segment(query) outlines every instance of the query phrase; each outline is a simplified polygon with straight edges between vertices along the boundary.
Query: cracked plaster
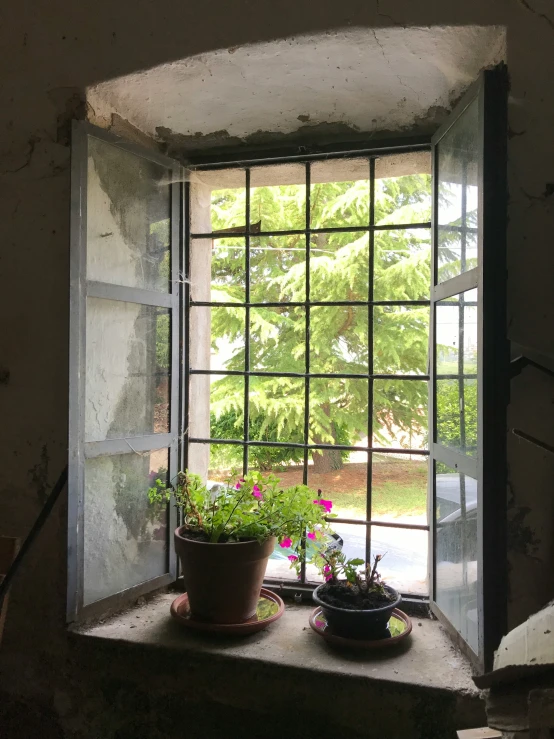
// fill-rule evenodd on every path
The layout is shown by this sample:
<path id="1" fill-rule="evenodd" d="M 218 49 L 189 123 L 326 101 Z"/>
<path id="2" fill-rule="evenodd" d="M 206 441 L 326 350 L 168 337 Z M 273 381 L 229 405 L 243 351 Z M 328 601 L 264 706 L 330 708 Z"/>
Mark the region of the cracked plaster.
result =
<path id="1" fill-rule="evenodd" d="M 267 142 L 274 143 L 295 132 L 304 139 L 333 135 L 345 138 L 361 133 L 431 130 L 446 116 L 453 103 L 477 76 L 480 70 L 501 60 L 504 54 L 504 36 L 500 28 L 494 27 L 353 29 L 210 52 L 97 85 L 88 90 L 88 102 L 98 116 L 105 109 L 116 110 L 140 130 L 167 143 L 172 151 Z"/>

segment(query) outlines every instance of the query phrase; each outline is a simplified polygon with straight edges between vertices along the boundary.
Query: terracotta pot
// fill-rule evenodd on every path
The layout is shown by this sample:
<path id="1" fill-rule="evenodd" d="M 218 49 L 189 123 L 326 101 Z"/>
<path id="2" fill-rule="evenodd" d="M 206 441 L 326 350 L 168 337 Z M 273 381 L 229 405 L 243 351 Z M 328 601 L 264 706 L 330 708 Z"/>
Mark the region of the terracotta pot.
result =
<path id="1" fill-rule="evenodd" d="M 182 534 L 186 527 L 181 527 L 175 530 L 174 538 L 176 551 L 181 563 L 184 581 L 192 613 L 195 618 L 213 623 L 224 624 L 242 623 L 253 617 L 255 613 L 266 569 L 268 559 L 275 546 L 276 538 L 272 537 L 260 544 L 257 540 L 226 543 L 209 543 L 186 538 Z"/>
<path id="2" fill-rule="evenodd" d="M 361 639 L 378 639 L 387 635 L 388 623 L 394 609 L 399 607 L 402 599 L 398 592 L 389 586 L 384 587 L 395 598 L 392 602 L 380 608 L 364 610 L 355 610 L 333 606 L 320 599 L 318 592 L 324 585 L 320 585 L 313 593 L 313 599 L 322 610 L 335 635 L 348 638 Z"/>

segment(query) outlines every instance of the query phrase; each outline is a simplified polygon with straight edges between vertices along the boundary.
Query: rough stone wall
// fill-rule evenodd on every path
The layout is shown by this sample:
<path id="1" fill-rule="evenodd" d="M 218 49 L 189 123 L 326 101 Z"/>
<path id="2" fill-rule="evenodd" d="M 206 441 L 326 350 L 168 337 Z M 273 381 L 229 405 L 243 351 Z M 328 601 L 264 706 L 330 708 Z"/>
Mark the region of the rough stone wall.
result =
<path id="1" fill-rule="evenodd" d="M 0 467 L 0 534 L 25 536 L 67 458 L 69 271 L 69 121 L 86 113 L 82 92 L 89 84 L 208 50 L 352 25 L 371 27 L 456 24 L 499 24 L 507 27 L 507 60 L 511 77 L 509 161 L 509 338 L 550 354 L 554 353 L 553 252 L 550 241 L 553 229 L 554 131 L 554 54 L 554 11 L 549 0 L 421 0 L 322 1 L 315 6 L 306 0 L 261 0 L 255 3 L 212 0 L 200 5 L 174 0 L 162 4 L 141 0 L 40 3 L 23 0 L 0 10 L 2 105 L 0 109 L 0 239 L 2 261 L 0 383 L 3 458 Z M 66 548 L 66 500 L 59 502 L 13 587 L 0 658 L 0 686 L 11 694 L 60 715 L 64 707 L 53 702 L 60 683 L 68 679 L 68 646 L 64 628 Z M 551 493 L 553 458 L 511 438 L 509 448 L 511 483 L 507 504 L 511 525 L 510 628 L 553 597 Z M 540 434 L 538 417 L 526 418 L 527 399 L 537 391 L 534 374 L 529 369 L 513 386 L 512 425 Z M 540 399 L 542 412 L 551 414 L 552 390 L 548 385 Z"/>

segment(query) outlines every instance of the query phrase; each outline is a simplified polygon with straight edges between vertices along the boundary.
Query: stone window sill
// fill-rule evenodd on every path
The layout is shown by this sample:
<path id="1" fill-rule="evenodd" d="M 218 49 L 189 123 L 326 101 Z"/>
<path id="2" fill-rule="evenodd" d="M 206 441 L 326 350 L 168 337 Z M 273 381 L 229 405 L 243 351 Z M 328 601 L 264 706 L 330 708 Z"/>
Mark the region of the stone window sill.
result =
<path id="1" fill-rule="evenodd" d="M 110 677 L 119 671 L 125 678 L 149 685 L 170 684 L 191 699 L 251 709 L 254 697 L 257 712 L 283 710 L 283 700 L 289 700 L 289 713 L 297 703 L 320 717 L 329 711 L 336 720 L 337 700 L 341 706 L 341 724 L 355 731 L 366 726 L 370 704 L 372 721 L 391 710 L 406 720 L 425 705 L 434 717 L 444 716 L 444 731 L 485 725 L 486 721 L 481 697 L 472 680 L 469 663 L 453 645 L 437 621 L 414 617 L 412 634 L 405 643 L 391 650 L 359 654 L 331 649 L 308 625 L 309 606 L 287 604 L 284 616 L 262 632 L 242 638 L 207 635 L 188 632 L 171 619 L 169 608 L 176 593 L 162 593 L 124 612 L 95 623 L 71 627 L 71 639 L 79 643 L 79 660 L 87 660 L 87 655 L 98 664 L 100 655 L 108 658 Z M 329 703 L 325 698 L 328 694 L 334 697 Z"/>

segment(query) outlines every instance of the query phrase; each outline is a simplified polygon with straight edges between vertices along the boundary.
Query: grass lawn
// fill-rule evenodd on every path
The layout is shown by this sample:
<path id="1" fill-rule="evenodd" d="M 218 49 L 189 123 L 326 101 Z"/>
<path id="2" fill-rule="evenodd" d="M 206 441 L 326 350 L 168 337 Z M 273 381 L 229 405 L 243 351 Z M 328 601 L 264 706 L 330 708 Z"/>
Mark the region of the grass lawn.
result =
<path id="1" fill-rule="evenodd" d="M 375 454 L 373 458 L 372 499 L 372 515 L 393 517 L 424 514 L 426 510 L 427 486 L 427 459 L 394 458 L 390 455 Z M 344 517 L 366 517 L 366 466 L 362 463 L 346 463 L 343 469 L 323 474 L 316 474 L 310 467 L 308 484 L 314 489 L 321 488 L 323 497 L 332 500 L 334 505 L 333 511 Z M 284 471 L 276 472 L 285 486 L 301 483 L 302 473 L 300 468 L 289 468 Z"/>
<path id="2" fill-rule="evenodd" d="M 372 516 L 387 516 L 395 517 L 409 515 L 421 515 L 426 512 L 426 479 L 424 485 L 419 482 L 412 483 L 408 482 L 384 482 L 375 484 L 372 489 Z M 335 509 L 346 509 L 351 510 L 358 516 L 365 516 L 365 491 L 353 492 L 344 492 L 330 491 L 329 496 L 333 501 Z"/>
<path id="3" fill-rule="evenodd" d="M 398 459 L 383 455 L 375 455 L 373 463 L 372 498 L 372 515 L 396 517 L 410 515 L 421 515 L 425 513 L 427 502 L 427 461 Z M 365 470 L 357 488 L 345 489 L 330 482 L 329 489 L 329 496 L 333 501 L 336 509 L 347 509 L 358 515 L 365 515 Z"/>

